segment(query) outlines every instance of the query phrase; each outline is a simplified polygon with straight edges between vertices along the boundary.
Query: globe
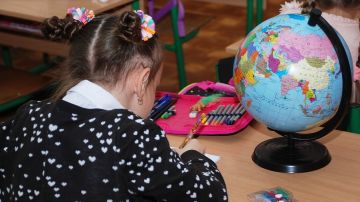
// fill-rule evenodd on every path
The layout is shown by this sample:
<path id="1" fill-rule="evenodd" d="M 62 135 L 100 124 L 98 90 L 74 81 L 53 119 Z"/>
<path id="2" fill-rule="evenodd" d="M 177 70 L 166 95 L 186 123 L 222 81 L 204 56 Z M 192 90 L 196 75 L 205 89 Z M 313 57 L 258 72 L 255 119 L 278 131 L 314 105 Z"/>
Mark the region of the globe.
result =
<path id="1" fill-rule="evenodd" d="M 238 96 L 250 114 L 258 121 L 263 123 L 272 129 L 287 132 L 295 132 L 307 130 L 322 124 L 334 116 L 339 106 L 342 95 L 342 78 L 338 56 L 329 38 L 319 26 L 308 26 L 309 15 L 288 14 L 274 17 L 262 23 L 249 33 L 239 49 L 235 60 L 234 71 L 234 82 Z M 346 44 L 342 38 L 343 46 L 349 51 Z"/>
<path id="2" fill-rule="evenodd" d="M 253 29 L 242 42 L 234 61 L 233 78 L 236 92 L 243 106 L 254 118 L 282 136 L 264 141 L 255 148 L 252 158 L 255 163 L 264 168 L 274 171 L 291 173 L 312 171 L 324 167 L 331 161 L 331 157 L 326 147 L 316 140 L 326 135 L 336 128 L 343 118 L 348 108 L 351 91 L 351 58 L 349 50 L 343 39 L 321 16 L 321 10 L 313 9 L 309 15 L 295 14 L 278 15 L 263 22 Z M 315 127 L 320 128 L 316 132 Z"/>

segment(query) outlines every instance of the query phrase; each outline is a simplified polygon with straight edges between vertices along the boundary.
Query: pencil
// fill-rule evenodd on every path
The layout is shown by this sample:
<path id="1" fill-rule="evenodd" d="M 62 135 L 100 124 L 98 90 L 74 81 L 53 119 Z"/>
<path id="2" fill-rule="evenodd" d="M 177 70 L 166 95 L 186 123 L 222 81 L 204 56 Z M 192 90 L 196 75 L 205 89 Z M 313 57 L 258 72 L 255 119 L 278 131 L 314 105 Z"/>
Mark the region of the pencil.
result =
<path id="1" fill-rule="evenodd" d="M 204 119 L 206 118 L 206 114 L 204 113 L 201 114 L 201 115 L 195 124 L 194 124 L 189 133 L 182 143 L 179 147 L 181 149 L 185 147 L 186 145 L 190 140 L 198 137 L 198 135 L 196 134 L 200 127 L 203 120 Z"/>

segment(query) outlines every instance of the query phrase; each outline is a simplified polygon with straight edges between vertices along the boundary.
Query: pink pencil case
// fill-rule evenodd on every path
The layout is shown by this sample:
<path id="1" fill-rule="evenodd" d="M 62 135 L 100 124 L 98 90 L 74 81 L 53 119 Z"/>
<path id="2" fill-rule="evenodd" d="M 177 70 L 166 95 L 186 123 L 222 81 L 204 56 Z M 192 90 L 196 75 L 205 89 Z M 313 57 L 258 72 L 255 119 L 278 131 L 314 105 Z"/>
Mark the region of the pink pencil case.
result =
<path id="1" fill-rule="evenodd" d="M 157 98 L 167 94 L 178 98 L 174 106 L 176 114 L 166 119 L 159 118 L 155 121 L 163 130 L 170 134 L 181 135 L 187 135 L 202 114 L 203 113 L 211 117 L 215 110 L 219 108 L 219 106 L 227 107 L 233 109 L 240 103 L 235 93 L 234 87 L 227 84 L 217 83 L 209 81 L 203 81 L 205 82 L 194 83 L 187 86 L 177 94 L 165 92 L 157 92 Z M 201 125 L 197 132 L 198 135 L 230 135 L 235 134 L 247 127 L 253 119 L 251 115 L 244 111 L 233 124 L 229 125 L 225 123 L 226 118 L 230 118 L 237 115 L 234 113 L 229 113 L 234 110 L 228 110 L 228 113 L 222 114 L 223 120 L 222 122 L 217 122 L 217 124 L 205 123 Z M 220 97 L 215 101 L 208 103 L 204 109 L 200 112 L 198 112 L 196 118 L 190 118 L 189 115 L 192 106 L 205 96 L 193 94 L 198 92 L 202 93 L 209 92 L 222 92 L 228 96 Z M 216 114 L 212 117 L 216 120 Z M 218 116 L 217 118 L 221 120 Z"/>

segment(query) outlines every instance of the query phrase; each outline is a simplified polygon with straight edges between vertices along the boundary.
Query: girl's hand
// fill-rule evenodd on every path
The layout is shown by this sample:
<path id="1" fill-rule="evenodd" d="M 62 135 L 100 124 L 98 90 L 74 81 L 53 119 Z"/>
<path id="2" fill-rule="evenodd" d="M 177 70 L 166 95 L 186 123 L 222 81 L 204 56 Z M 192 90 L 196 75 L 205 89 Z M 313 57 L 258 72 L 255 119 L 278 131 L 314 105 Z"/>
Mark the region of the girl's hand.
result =
<path id="1" fill-rule="evenodd" d="M 173 148 L 173 150 L 177 152 L 180 156 L 185 152 L 189 150 L 195 150 L 203 154 L 205 153 L 205 146 L 204 146 L 201 144 L 200 143 L 197 139 L 191 139 L 186 145 L 185 147 L 181 149 L 177 148 Z"/>

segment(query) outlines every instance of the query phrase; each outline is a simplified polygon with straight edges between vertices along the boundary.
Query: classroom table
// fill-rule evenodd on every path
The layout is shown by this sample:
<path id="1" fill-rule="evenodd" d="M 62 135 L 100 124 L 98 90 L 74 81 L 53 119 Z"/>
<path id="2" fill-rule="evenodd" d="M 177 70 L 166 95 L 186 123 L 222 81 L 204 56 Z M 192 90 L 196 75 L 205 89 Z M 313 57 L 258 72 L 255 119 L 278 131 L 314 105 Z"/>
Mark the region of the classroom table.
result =
<path id="1" fill-rule="evenodd" d="M 0 0 L 0 47 L 4 47 L 2 52 L 4 66 L 11 67 L 12 63 L 9 48 L 12 47 L 41 52 L 44 53 L 44 64 L 41 64 L 31 69 L 31 72 L 22 72 L 14 68 L 9 68 L 1 71 L 0 78 L 0 83 L 2 90 L 0 97 L 0 112 L 13 108 L 26 101 L 36 92 L 49 84 L 50 79 L 46 78 L 41 75 L 31 75 L 42 72 L 51 66 L 48 55 L 59 56 L 63 58 L 68 56 L 69 49 L 69 45 L 65 43 L 46 40 L 42 35 L 40 30 L 41 24 L 45 19 L 54 16 L 65 17 L 68 8 L 73 7 L 85 7 L 94 11 L 95 15 L 106 12 L 120 12 L 124 10 L 136 9 L 142 6 L 143 0 L 109 0 L 105 1 L 95 0 Z"/>
<path id="2" fill-rule="evenodd" d="M 57 16 L 61 17 L 66 15 L 67 8 L 72 7 L 81 7 L 83 6 L 94 11 L 95 15 L 101 13 L 113 10 L 131 9 L 132 6 L 138 7 L 142 0 L 109 0 L 103 3 L 99 0 L 63 0 L 59 1 L 49 0 L 0 0 L 0 18 L 9 18 L 16 19 L 31 23 L 41 23 L 45 19 L 53 16 Z M 50 41 L 22 33 L 7 32 L 0 29 L 0 45 L 5 45 L 11 47 L 25 48 L 23 49 L 38 51 L 59 56 L 67 56 L 69 49 L 67 44 Z"/>
<path id="3" fill-rule="evenodd" d="M 109 0 L 103 3 L 99 0 L 63 0 L 59 1 L 49 0 L 0 0 L 0 15 L 9 16 L 22 19 L 34 21 L 41 22 L 46 18 L 53 16 L 65 16 L 67 8 L 74 7 L 84 7 L 88 9 L 93 10 L 95 14 L 105 12 L 112 9 L 122 7 L 131 4 L 135 0 Z"/>
<path id="4" fill-rule="evenodd" d="M 309 172 L 293 174 L 275 172 L 264 169 L 256 165 L 251 159 L 252 153 L 257 145 L 263 141 L 275 137 L 280 137 L 274 132 L 270 131 L 263 125 L 255 121 L 244 130 L 235 135 L 229 136 L 199 136 L 199 141 L 207 147 L 206 153 L 217 155 L 221 157 L 217 164 L 224 177 L 227 186 L 230 202 L 239 202 L 248 201 L 247 196 L 251 193 L 279 186 L 291 192 L 296 200 L 300 202 L 338 202 L 342 201 L 351 202 L 356 202 L 360 201 L 360 135 L 350 133 L 337 130 L 318 140 L 326 146 L 329 151 L 332 158 L 331 162 L 326 166 L 321 169 Z M 168 135 L 169 142 L 173 146 L 178 146 L 184 140 L 183 136 Z"/>
<path id="5" fill-rule="evenodd" d="M 226 45 L 225 51 L 234 55 L 236 54 L 244 38 L 240 38 L 240 39 L 227 46 Z"/>

